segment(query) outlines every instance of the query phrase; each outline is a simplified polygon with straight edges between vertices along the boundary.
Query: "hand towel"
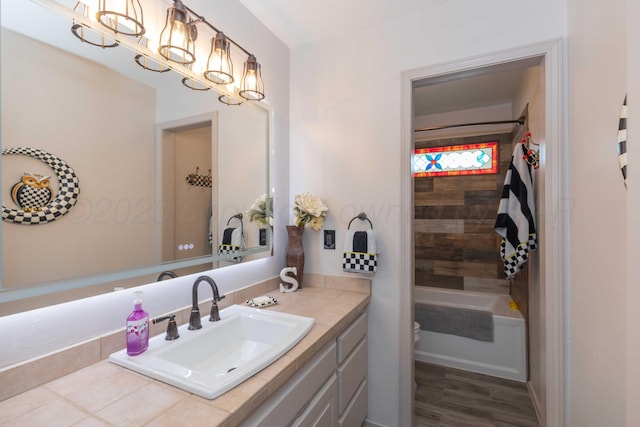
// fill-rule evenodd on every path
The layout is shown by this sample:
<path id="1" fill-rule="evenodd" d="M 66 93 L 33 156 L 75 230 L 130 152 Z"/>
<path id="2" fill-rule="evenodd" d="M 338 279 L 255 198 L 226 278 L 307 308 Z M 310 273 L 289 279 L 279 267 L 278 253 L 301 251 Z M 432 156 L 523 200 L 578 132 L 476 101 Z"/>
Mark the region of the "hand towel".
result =
<path id="1" fill-rule="evenodd" d="M 343 271 L 348 272 L 375 273 L 377 269 L 377 246 L 375 236 L 373 230 L 361 231 L 354 231 L 348 230 L 346 235 L 344 247 L 343 260 Z"/>
<path id="2" fill-rule="evenodd" d="M 240 228 L 228 227 L 224 229 L 221 243 L 219 246 L 219 254 L 231 254 L 239 251 L 243 249 L 243 240 L 242 231 Z M 230 260 L 239 263 L 242 259 L 242 257 L 235 257 Z"/>
<path id="3" fill-rule="evenodd" d="M 527 163 L 526 158 L 527 149 L 524 144 L 519 143 L 515 146 L 510 166 L 506 174 L 495 226 L 495 230 L 502 238 L 501 242 L 500 255 L 504 263 L 505 278 L 511 279 L 523 268 L 528 259 L 529 253 L 537 248 L 537 238 L 534 214 L 535 210 L 531 165 Z"/>

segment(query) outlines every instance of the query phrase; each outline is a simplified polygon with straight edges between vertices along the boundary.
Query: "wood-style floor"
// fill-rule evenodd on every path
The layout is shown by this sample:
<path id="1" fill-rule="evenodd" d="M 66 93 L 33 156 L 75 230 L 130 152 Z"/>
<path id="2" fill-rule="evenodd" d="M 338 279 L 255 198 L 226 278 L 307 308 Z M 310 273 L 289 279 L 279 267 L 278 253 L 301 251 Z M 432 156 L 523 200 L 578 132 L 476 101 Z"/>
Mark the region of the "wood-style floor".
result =
<path id="1" fill-rule="evenodd" d="M 426 427 L 539 427 L 536 414 L 525 384 L 518 382 L 415 361 L 415 378 L 417 383 L 414 406 L 415 416 L 415 426 Z"/>

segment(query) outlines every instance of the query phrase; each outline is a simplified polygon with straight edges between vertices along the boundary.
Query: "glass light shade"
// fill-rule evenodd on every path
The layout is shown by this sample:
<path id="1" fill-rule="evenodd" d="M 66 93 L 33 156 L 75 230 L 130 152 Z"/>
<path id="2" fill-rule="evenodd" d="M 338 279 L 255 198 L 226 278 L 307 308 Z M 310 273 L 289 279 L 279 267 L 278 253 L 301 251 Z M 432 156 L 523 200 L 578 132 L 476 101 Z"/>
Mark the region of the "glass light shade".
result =
<path id="1" fill-rule="evenodd" d="M 139 0 L 98 0 L 98 10 L 96 14 L 96 18 L 101 24 L 117 33 L 132 36 L 142 36 L 145 32 L 142 7 Z"/>
<path id="2" fill-rule="evenodd" d="M 211 40 L 211 49 L 207 63 L 207 67 L 204 73 L 205 78 L 217 84 L 229 84 L 234 82 L 233 73 L 233 65 L 230 56 L 230 42 L 222 32 L 218 32 L 215 37 Z"/>
<path id="3" fill-rule="evenodd" d="M 195 39 L 197 36 L 197 31 L 195 25 L 191 25 L 188 19 L 187 11 L 179 0 L 174 0 L 174 6 L 167 9 L 167 13 L 165 26 L 161 32 L 158 53 L 168 60 L 181 64 L 192 64 L 195 60 Z"/>
<path id="4" fill-rule="evenodd" d="M 74 19 L 71 30 L 74 35 L 83 42 L 99 47 L 106 48 L 116 47 L 120 44 L 115 40 L 108 38 L 103 34 L 94 30 L 90 27 L 78 22 Z M 89 11 L 89 6 L 82 2 L 78 1 L 73 10 L 76 12 L 80 13 L 87 19 L 95 23 L 95 17 L 92 17 Z"/>
<path id="5" fill-rule="evenodd" d="M 264 90 L 264 86 L 261 75 L 261 67 L 254 55 L 249 55 L 248 59 L 245 62 L 243 76 L 241 82 L 239 95 L 243 98 L 252 101 L 257 101 L 261 100 L 265 97 Z"/>

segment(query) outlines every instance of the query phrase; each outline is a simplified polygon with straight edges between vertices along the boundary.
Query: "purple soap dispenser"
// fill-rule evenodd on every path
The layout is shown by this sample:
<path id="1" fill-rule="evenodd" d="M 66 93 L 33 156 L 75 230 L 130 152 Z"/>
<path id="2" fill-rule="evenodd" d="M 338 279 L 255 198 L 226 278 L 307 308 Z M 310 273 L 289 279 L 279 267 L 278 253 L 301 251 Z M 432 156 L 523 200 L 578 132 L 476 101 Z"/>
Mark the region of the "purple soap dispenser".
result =
<path id="1" fill-rule="evenodd" d="M 139 355 L 148 349 L 149 341 L 149 316 L 147 312 L 142 309 L 142 291 L 135 291 L 136 297 L 134 301 L 134 310 L 127 318 L 126 326 L 127 352 L 129 356 Z"/>

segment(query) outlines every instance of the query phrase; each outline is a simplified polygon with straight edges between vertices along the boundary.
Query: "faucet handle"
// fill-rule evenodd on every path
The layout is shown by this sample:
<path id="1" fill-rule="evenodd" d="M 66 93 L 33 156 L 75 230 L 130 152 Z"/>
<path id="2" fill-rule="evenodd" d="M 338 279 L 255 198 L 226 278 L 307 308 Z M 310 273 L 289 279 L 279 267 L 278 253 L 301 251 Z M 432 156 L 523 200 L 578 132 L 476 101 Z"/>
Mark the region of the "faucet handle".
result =
<path id="1" fill-rule="evenodd" d="M 214 300 L 212 303 L 209 320 L 210 322 L 218 321 L 220 320 L 219 309 L 216 301 Z M 224 296 L 220 298 L 221 300 Z"/>
<path id="2" fill-rule="evenodd" d="M 179 338 L 178 328 L 175 319 L 175 314 L 172 315 L 155 318 L 152 321 L 153 325 L 159 323 L 165 320 L 169 320 L 166 333 L 165 340 L 174 340 Z"/>

